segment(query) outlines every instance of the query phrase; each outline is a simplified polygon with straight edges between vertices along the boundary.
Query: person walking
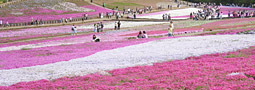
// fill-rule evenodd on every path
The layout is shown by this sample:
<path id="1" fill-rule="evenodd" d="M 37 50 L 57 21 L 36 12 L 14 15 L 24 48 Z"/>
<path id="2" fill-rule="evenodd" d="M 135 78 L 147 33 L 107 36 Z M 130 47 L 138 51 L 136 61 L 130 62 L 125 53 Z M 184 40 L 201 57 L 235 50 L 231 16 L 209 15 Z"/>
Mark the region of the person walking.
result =
<path id="1" fill-rule="evenodd" d="M 105 7 L 105 3 L 103 1 L 103 7 Z"/>
<path id="2" fill-rule="evenodd" d="M 173 32 L 174 26 L 172 21 L 171 20 L 168 31 L 168 36 L 170 36 L 168 37 L 173 36 Z"/>
<path id="3" fill-rule="evenodd" d="M 72 35 L 75 35 L 77 33 L 75 29 L 76 28 L 74 24 L 73 25 L 71 29 L 73 31 Z"/>
<path id="4" fill-rule="evenodd" d="M 97 23 L 97 32 L 100 32 L 100 25 L 101 24 Z"/>
<path id="5" fill-rule="evenodd" d="M 118 22 L 116 20 L 115 25 L 115 30 L 117 30 Z"/>
<path id="6" fill-rule="evenodd" d="M 120 29 L 121 22 L 119 20 L 117 24 L 118 24 L 118 29 Z"/>
<path id="7" fill-rule="evenodd" d="M 231 14 L 229 10 L 228 12 L 228 18 L 230 18 L 230 14 Z"/>
<path id="8" fill-rule="evenodd" d="M 162 17 L 163 20 L 165 20 L 165 14 L 163 14 Z"/>
<path id="9" fill-rule="evenodd" d="M 6 25 L 8 28 L 9 26 L 9 24 L 7 20 Z"/>
<path id="10" fill-rule="evenodd" d="M 172 20 L 171 19 L 171 15 L 169 13 L 168 15 L 168 21 Z"/>
<path id="11" fill-rule="evenodd" d="M 220 15 L 220 19 L 224 18 L 223 17 L 223 12 L 221 12 Z"/>
<path id="12" fill-rule="evenodd" d="M 102 33 L 103 31 L 104 26 L 102 22 L 100 22 L 101 30 Z"/>
<path id="13" fill-rule="evenodd" d="M 135 20 L 136 18 L 136 14 L 135 12 L 133 16 L 134 18 Z"/>

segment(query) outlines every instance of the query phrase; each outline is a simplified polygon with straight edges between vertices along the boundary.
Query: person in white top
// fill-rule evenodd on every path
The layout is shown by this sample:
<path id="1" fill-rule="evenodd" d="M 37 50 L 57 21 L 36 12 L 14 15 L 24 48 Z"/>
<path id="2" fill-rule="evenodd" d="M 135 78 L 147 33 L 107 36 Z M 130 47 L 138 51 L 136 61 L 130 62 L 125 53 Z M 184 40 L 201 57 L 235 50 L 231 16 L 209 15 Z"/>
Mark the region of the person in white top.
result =
<path id="1" fill-rule="evenodd" d="M 70 20 L 71 23 L 72 21 L 72 17 L 71 16 L 69 20 Z"/>
<path id="2" fill-rule="evenodd" d="M 0 26 L 2 26 L 2 20 L 0 20 Z"/>
<path id="3" fill-rule="evenodd" d="M 148 38 L 148 36 L 145 31 L 143 31 L 143 35 L 142 38 Z"/>
<path id="4" fill-rule="evenodd" d="M 220 15 L 220 19 L 224 18 L 223 17 L 223 12 L 221 12 Z"/>
<path id="5" fill-rule="evenodd" d="M 130 8 L 128 8 L 128 15 L 130 12 Z"/>

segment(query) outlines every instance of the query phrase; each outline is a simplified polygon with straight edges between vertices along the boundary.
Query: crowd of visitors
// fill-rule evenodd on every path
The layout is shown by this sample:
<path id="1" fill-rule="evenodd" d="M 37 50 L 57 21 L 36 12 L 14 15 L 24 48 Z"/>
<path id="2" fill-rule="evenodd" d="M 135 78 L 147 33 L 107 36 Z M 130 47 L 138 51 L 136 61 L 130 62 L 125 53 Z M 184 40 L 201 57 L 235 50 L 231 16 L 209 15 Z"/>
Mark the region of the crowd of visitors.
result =
<path id="1" fill-rule="evenodd" d="M 115 21 L 114 29 L 117 30 L 119 30 L 121 25 L 121 22 L 119 21 Z"/>
<path id="2" fill-rule="evenodd" d="M 163 14 L 162 16 L 163 20 L 171 21 L 169 20 L 171 20 L 171 16 L 170 13 L 168 14 Z"/>
<path id="3" fill-rule="evenodd" d="M 203 5 L 203 10 L 198 10 L 198 12 L 194 13 L 196 12 L 191 12 L 190 15 L 190 19 L 197 20 L 215 19 L 222 19 L 223 17 L 223 11 L 221 11 L 220 5 L 216 5 L 215 3 L 210 3 L 208 4 L 198 4 L 198 6 L 202 6 Z M 236 10 L 232 11 L 228 11 L 228 15 L 227 18 L 239 18 L 250 17 L 254 17 L 254 15 L 255 11 L 253 10 L 241 10 L 235 11 Z"/>
<path id="4" fill-rule="evenodd" d="M 103 32 L 104 28 L 104 24 L 102 22 L 94 24 L 94 32 Z"/>

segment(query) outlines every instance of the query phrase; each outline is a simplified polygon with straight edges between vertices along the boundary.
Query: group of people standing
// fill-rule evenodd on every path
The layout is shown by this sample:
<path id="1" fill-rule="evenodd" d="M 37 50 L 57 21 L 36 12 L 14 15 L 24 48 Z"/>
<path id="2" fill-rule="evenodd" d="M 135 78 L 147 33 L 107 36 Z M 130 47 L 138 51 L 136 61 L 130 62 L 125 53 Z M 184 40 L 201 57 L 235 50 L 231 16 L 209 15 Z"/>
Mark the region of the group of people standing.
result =
<path id="1" fill-rule="evenodd" d="M 169 27 L 167 31 L 168 31 L 168 37 L 174 36 L 173 35 L 174 25 L 172 21 L 170 21 Z M 138 40 L 140 38 L 148 38 L 148 36 L 145 31 L 141 32 L 143 31 L 139 31 L 139 34 L 137 36 Z"/>
<path id="2" fill-rule="evenodd" d="M 99 23 L 94 24 L 94 32 L 103 32 L 104 26 L 105 25 L 101 22 Z"/>
<path id="3" fill-rule="evenodd" d="M 33 16 L 32 18 L 31 25 L 42 25 L 43 23 L 42 19 L 41 18 L 39 22 L 38 17 L 34 22 Z"/>
<path id="4" fill-rule="evenodd" d="M 115 30 L 119 30 L 121 25 L 121 22 L 120 21 L 116 21 L 115 24 L 114 30 L 115 28 Z"/>
<path id="5" fill-rule="evenodd" d="M 228 17 L 231 17 L 231 13 L 234 18 L 239 18 L 250 17 L 254 17 L 255 15 L 254 16 L 255 11 L 241 10 L 239 11 L 233 11 L 232 14 L 229 10 L 228 15 Z"/>
<path id="6" fill-rule="evenodd" d="M 163 20 L 165 20 L 170 21 L 171 19 L 171 15 L 169 14 L 163 14 L 162 16 Z"/>

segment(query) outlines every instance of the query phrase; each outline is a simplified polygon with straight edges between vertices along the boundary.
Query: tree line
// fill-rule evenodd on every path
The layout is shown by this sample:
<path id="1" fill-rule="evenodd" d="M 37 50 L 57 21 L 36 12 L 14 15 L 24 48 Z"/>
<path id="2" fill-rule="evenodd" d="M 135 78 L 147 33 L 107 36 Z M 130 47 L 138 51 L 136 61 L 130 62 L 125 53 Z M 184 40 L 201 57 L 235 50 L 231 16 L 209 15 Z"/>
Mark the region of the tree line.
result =
<path id="1" fill-rule="evenodd" d="M 239 6 L 243 4 L 246 6 L 248 6 L 255 3 L 255 0 L 184 0 L 187 1 L 196 3 L 203 2 L 207 2 L 208 3 L 209 2 L 219 4 L 220 3 L 224 5 L 228 4 L 232 4 L 233 3 L 239 5 Z"/>

